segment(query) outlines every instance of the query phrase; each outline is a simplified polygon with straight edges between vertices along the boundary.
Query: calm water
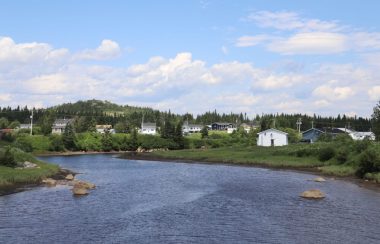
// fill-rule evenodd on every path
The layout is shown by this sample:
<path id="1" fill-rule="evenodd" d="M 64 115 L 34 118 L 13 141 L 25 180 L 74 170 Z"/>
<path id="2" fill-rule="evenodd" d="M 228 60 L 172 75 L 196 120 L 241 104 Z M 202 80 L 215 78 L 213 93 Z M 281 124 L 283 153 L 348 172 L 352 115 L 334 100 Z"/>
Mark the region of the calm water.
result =
<path id="1" fill-rule="evenodd" d="M 380 193 L 365 189 L 344 181 L 330 181 L 321 184 L 310 181 L 313 175 L 292 172 L 243 167 L 122 160 L 109 155 L 86 155 L 66 157 L 48 157 L 43 159 L 82 173 L 77 177 L 94 183 L 99 187 L 86 197 L 74 198 L 68 188 L 61 186 L 54 188 L 39 187 L 21 193 L 0 197 L 0 243 L 380 243 Z M 327 198 L 320 201 L 305 200 L 298 197 L 299 193 L 310 188 L 319 188 L 327 194 Z"/>

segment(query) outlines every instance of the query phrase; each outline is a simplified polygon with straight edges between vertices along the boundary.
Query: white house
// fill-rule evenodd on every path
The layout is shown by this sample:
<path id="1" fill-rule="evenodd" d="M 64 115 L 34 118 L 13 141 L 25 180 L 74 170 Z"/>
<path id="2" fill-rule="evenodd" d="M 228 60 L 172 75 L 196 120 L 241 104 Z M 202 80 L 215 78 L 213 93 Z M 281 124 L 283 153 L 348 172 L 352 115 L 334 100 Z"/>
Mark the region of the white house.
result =
<path id="1" fill-rule="evenodd" d="M 228 134 L 232 134 L 233 132 L 237 130 L 237 128 L 227 128 L 227 132 Z"/>
<path id="2" fill-rule="evenodd" d="M 99 133 L 104 134 L 107 129 L 111 134 L 115 134 L 115 130 L 113 128 L 112 130 L 112 125 L 96 125 L 96 131 Z"/>
<path id="3" fill-rule="evenodd" d="M 274 129 L 272 128 L 258 133 L 257 145 L 260 146 L 267 146 L 265 147 L 272 146 L 281 146 L 288 145 L 288 133 Z"/>
<path id="4" fill-rule="evenodd" d="M 372 132 L 359 132 L 351 129 L 345 128 L 336 128 L 343 132 L 347 133 L 353 140 L 362 140 L 364 139 L 375 140 L 375 134 Z"/>
<path id="5" fill-rule="evenodd" d="M 74 122 L 74 119 L 56 119 L 53 124 L 52 127 L 52 134 L 62 134 L 64 131 L 67 125 Z"/>
<path id="6" fill-rule="evenodd" d="M 149 134 L 153 135 L 156 134 L 157 130 L 156 132 L 156 123 L 145 123 L 143 122 L 141 126 L 141 130 L 140 128 L 139 133 L 144 134 Z"/>
<path id="7" fill-rule="evenodd" d="M 186 121 L 183 125 L 182 129 L 183 133 L 197 133 L 201 131 L 203 127 L 203 125 L 195 124 L 190 124 Z"/>
<path id="8" fill-rule="evenodd" d="M 30 131 L 31 127 L 31 124 L 20 124 L 19 129 L 29 129 Z"/>

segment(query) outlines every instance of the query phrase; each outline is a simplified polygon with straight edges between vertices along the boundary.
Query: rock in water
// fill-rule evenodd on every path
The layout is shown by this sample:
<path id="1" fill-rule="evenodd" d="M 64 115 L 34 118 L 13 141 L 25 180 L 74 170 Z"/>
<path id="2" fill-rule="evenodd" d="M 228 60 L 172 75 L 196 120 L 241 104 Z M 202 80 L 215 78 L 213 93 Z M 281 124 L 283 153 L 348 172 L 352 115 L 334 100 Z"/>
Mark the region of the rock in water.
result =
<path id="1" fill-rule="evenodd" d="M 89 182 L 81 181 L 74 181 L 74 189 L 75 187 L 89 189 L 94 189 L 96 187 L 95 184 Z"/>
<path id="2" fill-rule="evenodd" d="M 325 182 L 326 180 L 322 177 L 318 177 L 313 180 L 316 182 Z"/>
<path id="3" fill-rule="evenodd" d="M 74 178 L 75 177 L 71 174 L 69 174 L 64 178 L 67 180 L 73 180 Z"/>
<path id="4" fill-rule="evenodd" d="M 48 179 L 44 179 L 42 182 L 48 186 L 51 187 L 56 186 L 57 182 L 57 181 L 51 178 L 46 178 Z"/>
<path id="5" fill-rule="evenodd" d="M 305 191 L 299 196 L 301 197 L 309 199 L 321 199 L 325 197 L 324 193 L 317 189 L 313 189 L 311 190 Z"/>
<path id="6" fill-rule="evenodd" d="M 74 186 L 72 190 L 73 194 L 73 195 L 77 195 L 77 196 L 81 195 L 85 195 L 89 194 L 89 193 L 86 188 L 82 187 L 76 187 Z"/>

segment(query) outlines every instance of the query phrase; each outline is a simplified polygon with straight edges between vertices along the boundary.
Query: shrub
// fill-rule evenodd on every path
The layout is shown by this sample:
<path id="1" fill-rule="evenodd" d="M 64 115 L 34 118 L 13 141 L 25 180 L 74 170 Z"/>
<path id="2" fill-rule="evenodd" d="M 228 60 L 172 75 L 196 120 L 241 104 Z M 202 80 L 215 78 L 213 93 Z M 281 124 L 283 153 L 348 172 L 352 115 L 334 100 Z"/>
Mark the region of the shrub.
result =
<path id="1" fill-rule="evenodd" d="M 357 176 L 362 177 L 367 173 L 371 173 L 380 171 L 380 152 L 373 147 L 367 149 L 363 152 L 362 153 L 359 158 L 359 167 L 356 173 Z"/>
<path id="2" fill-rule="evenodd" d="M 355 141 L 354 146 L 355 151 L 359 153 L 360 153 L 366 150 L 371 144 L 370 140 L 366 139 L 363 140 Z"/>
<path id="3" fill-rule="evenodd" d="M 335 156 L 338 162 L 342 164 L 346 162 L 348 159 L 350 151 L 348 147 L 340 147 L 337 151 Z"/>
<path id="4" fill-rule="evenodd" d="M 335 156 L 335 150 L 331 147 L 323 147 L 325 148 L 321 148 L 319 152 L 318 159 L 322 162 L 328 161 L 329 160 Z"/>
<path id="5" fill-rule="evenodd" d="M 62 137 L 59 135 L 51 135 L 49 139 L 50 139 L 49 151 L 64 151 L 64 147 Z"/>
<path id="6" fill-rule="evenodd" d="M 0 154 L 0 165 L 2 165 L 8 167 L 16 167 L 17 165 L 16 159 L 11 151 L 11 147 L 6 147 L 5 150 L 1 151 Z"/>
<path id="7" fill-rule="evenodd" d="M 13 145 L 18 148 L 26 152 L 32 152 L 33 150 L 33 146 L 29 139 L 25 136 L 21 136 L 17 138 Z"/>

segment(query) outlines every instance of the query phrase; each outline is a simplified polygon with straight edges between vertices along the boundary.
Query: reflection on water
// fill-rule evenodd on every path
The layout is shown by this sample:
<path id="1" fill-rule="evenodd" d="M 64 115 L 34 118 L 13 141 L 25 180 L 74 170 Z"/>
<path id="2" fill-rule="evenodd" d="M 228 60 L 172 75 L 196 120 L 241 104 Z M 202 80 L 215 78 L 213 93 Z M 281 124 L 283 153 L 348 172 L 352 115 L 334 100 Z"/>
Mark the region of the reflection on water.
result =
<path id="1" fill-rule="evenodd" d="M 292 172 L 243 167 L 122 160 L 108 155 L 84 155 L 65 157 L 47 157 L 43 159 L 82 173 L 77 177 L 97 184 L 97 188 L 86 197 L 74 198 L 67 187 L 46 188 L 40 187 L 21 193 L 0 197 L 0 243 L 380 243 L 380 194 L 344 181 L 330 181 L 323 183 L 308 181 L 313 175 Z M 327 194 L 326 199 L 319 201 L 313 201 L 302 199 L 298 196 L 301 192 L 311 188 L 319 188 Z"/>

